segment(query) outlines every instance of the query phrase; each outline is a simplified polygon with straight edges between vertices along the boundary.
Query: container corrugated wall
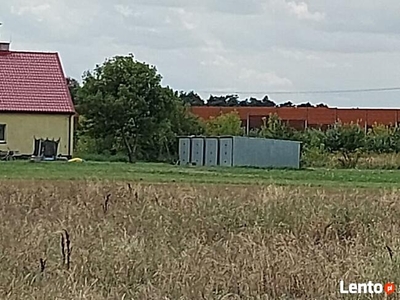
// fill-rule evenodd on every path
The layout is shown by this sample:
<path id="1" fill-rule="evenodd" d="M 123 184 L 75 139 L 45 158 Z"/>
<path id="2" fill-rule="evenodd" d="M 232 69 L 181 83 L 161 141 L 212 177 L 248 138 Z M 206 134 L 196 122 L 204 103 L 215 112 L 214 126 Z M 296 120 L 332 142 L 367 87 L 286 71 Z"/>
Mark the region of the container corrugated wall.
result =
<path id="1" fill-rule="evenodd" d="M 245 166 L 264 167 L 287 168 L 300 168 L 300 143 L 298 142 L 281 140 L 255 138 L 243 137 L 233 137 L 233 166 Z"/>
<path id="2" fill-rule="evenodd" d="M 181 164 L 187 164 L 187 162 L 200 166 L 238 166 L 261 167 L 290 168 L 300 168 L 300 142 L 292 141 L 270 139 L 243 137 L 191 137 L 181 137 L 179 143 L 179 158 Z"/>
<path id="3" fill-rule="evenodd" d="M 249 166 L 266 167 L 273 166 L 272 148 L 274 146 L 269 142 L 268 144 L 266 139 L 239 137 L 233 137 L 233 166 Z"/>

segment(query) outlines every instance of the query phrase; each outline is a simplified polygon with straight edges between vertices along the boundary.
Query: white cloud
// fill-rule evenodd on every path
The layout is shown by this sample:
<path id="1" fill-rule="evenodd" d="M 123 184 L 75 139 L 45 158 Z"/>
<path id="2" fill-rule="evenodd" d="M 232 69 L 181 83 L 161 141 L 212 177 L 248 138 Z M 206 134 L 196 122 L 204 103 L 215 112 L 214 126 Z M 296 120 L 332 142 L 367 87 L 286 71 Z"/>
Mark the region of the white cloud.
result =
<path id="1" fill-rule="evenodd" d="M 119 5 L 114 5 L 114 7 L 117 12 L 125 17 L 128 17 L 134 15 L 133 9 L 129 6 L 122 5 L 118 4 Z"/>
<path id="2" fill-rule="evenodd" d="M 240 80 L 243 80 L 248 83 L 251 82 L 255 82 L 260 85 L 264 86 L 275 87 L 290 87 L 294 84 L 288 79 L 283 77 L 280 77 L 273 72 L 265 72 L 253 69 L 250 69 L 245 68 L 241 69 L 238 75 Z"/>
<path id="3" fill-rule="evenodd" d="M 294 15 L 299 19 L 302 20 L 306 20 L 321 21 L 325 19 L 325 15 L 324 13 L 316 12 L 313 13 L 309 11 L 307 3 L 303 2 L 297 3 L 293 1 L 287 3 L 287 7 L 290 13 Z"/>
<path id="4" fill-rule="evenodd" d="M 48 4 L 44 4 L 34 5 L 30 4 L 32 5 L 18 7 L 12 6 L 11 8 L 11 12 L 20 16 L 25 14 L 28 13 L 32 14 L 37 15 L 43 14 L 46 10 L 50 9 L 50 5 Z"/>
<path id="5" fill-rule="evenodd" d="M 200 62 L 202 66 L 219 67 L 234 67 L 235 65 L 236 64 L 225 57 L 221 55 L 216 54 L 212 59 Z"/>
<path id="6" fill-rule="evenodd" d="M 175 20 L 179 21 L 181 26 L 188 30 L 192 30 L 196 28 L 197 26 L 193 21 L 194 16 L 192 12 L 188 11 L 181 7 L 179 8 L 170 8 L 169 11 L 171 13 L 175 16 Z M 172 23 L 170 18 L 168 18 L 170 24 Z"/>
<path id="7" fill-rule="evenodd" d="M 321 57 L 321 55 L 314 53 L 316 52 L 305 51 L 293 49 L 292 50 L 283 48 L 275 47 L 271 50 L 273 51 L 284 58 L 293 60 L 298 61 L 307 61 L 312 64 L 318 64 L 319 67 L 324 68 L 334 68 L 338 67 L 338 64 L 330 61 Z M 340 64 L 341 68 L 342 67 L 346 66 L 344 64 Z"/>

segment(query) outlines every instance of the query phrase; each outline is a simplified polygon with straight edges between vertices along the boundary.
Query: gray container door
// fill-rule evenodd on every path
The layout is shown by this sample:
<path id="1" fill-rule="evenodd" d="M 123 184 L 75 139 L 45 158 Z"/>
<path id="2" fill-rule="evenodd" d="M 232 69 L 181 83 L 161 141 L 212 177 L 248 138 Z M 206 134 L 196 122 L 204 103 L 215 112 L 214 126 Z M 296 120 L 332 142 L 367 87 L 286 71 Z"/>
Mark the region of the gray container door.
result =
<path id="1" fill-rule="evenodd" d="M 204 138 L 192 138 L 192 150 L 191 163 L 194 164 L 198 166 L 203 166 L 204 164 Z"/>
<path id="2" fill-rule="evenodd" d="M 233 139 L 231 138 L 220 138 L 220 145 L 219 149 L 220 163 L 221 166 L 232 166 L 232 162 L 233 144 Z"/>
<path id="3" fill-rule="evenodd" d="M 273 149 L 273 157 L 275 162 L 274 166 L 282 168 L 283 167 L 299 168 L 299 154 L 298 150 L 299 148 L 299 144 L 295 142 L 287 141 L 276 140 L 275 145 Z"/>
<path id="4" fill-rule="evenodd" d="M 208 166 L 216 166 L 218 163 L 218 139 L 216 138 L 207 138 L 206 140 L 205 153 L 205 165 Z"/>
<path id="5" fill-rule="evenodd" d="M 190 150 L 191 143 L 190 138 L 180 138 L 179 141 L 179 155 L 180 165 L 186 165 L 190 163 L 190 159 L 191 149 Z"/>

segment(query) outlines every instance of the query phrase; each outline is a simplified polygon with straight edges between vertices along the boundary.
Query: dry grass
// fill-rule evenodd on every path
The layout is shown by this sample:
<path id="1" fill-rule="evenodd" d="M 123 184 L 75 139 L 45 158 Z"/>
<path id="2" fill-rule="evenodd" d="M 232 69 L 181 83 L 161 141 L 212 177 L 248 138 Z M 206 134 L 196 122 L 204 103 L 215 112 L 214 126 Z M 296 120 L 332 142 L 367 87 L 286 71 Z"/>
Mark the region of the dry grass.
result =
<path id="1" fill-rule="evenodd" d="M 368 155 L 364 155 L 360 160 L 360 167 L 364 168 L 375 169 L 383 168 L 390 169 L 399 169 L 400 163 L 400 153 L 389 153 L 391 154 Z"/>
<path id="2" fill-rule="evenodd" d="M 0 184 L 0 299 L 339 299 L 338 286 L 340 279 L 350 282 L 362 282 L 370 280 L 383 283 L 387 281 L 400 282 L 399 258 L 400 248 L 400 217 L 399 195 L 396 191 L 368 190 L 328 190 L 270 186 L 241 188 L 180 185 L 145 185 L 105 182 L 84 182 L 44 183 L 8 181 Z M 391 260 L 386 245 L 394 252 Z"/>
<path id="3" fill-rule="evenodd" d="M 400 168 L 400 153 L 391 153 L 377 154 L 371 153 L 369 154 L 363 153 L 357 163 L 357 168 L 362 169 L 387 169 L 396 170 Z M 306 164 L 312 167 L 318 167 L 341 168 L 342 166 L 338 159 L 342 159 L 342 155 L 338 154 L 333 155 L 331 154 L 315 153 L 310 157 L 306 159 L 310 160 Z"/>

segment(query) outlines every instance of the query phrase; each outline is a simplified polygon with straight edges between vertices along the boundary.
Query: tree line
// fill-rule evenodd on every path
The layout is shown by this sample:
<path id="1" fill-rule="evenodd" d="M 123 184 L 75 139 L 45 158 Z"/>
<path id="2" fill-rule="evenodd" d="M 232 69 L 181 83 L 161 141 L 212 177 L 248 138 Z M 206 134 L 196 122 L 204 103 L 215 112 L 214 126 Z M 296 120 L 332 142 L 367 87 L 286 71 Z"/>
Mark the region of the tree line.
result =
<path id="1" fill-rule="evenodd" d="M 271 100 L 267 94 L 261 99 L 259 99 L 252 97 L 242 100 L 240 99 L 238 95 L 232 95 L 218 96 L 210 95 L 207 101 L 201 98 L 198 94 L 193 91 L 188 92 L 181 91 L 179 96 L 185 104 L 192 106 L 205 106 L 228 107 L 329 107 L 325 104 L 321 103 L 322 104 L 313 105 L 309 102 L 297 105 L 293 104 L 291 101 L 287 101 L 281 104 L 278 104 Z"/>

